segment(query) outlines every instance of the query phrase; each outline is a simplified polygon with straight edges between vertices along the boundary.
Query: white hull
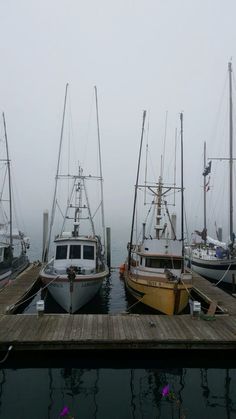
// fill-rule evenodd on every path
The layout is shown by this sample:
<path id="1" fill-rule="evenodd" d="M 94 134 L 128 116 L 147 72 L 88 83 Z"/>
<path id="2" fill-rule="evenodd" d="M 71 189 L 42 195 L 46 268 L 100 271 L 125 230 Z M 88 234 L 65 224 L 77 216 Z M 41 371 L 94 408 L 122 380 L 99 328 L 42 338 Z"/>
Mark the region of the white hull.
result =
<path id="1" fill-rule="evenodd" d="M 77 275 L 74 281 L 72 282 L 69 281 L 66 275 L 57 276 L 57 277 L 51 275 L 45 274 L 43 270 L 40 275 L 43 283 L 48 286 L 48 290 L 57 303 L 68 313 L 74 313 L 77 311 L 92 299 L 96 295 L 100 288 L 105 277 L 109 274 L 108 270 L 95 274 L 93 276 Z"/>
<path id="2" fill-rule="evenodd" d="M 197 273 L 212 280 L 216 282 L 220 281 L 224 283 L 232 284 L 232 275 L 234 274 L 236 279 L 236 259 L 229 260 L 227 259 L 220 259 L 210 260 L 193 257 L 191 258 L 187 258 L 190 264 L 191 269 Z"/>

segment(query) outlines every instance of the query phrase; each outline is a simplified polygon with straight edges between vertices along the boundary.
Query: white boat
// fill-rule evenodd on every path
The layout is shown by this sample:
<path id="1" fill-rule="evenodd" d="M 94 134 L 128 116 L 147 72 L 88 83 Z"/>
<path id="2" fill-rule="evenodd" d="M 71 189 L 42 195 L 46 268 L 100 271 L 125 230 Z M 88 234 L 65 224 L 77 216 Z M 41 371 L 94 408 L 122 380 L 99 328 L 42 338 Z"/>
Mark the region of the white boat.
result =
<path id="1" fill-rule="evenodd" d="M 232 99 L 232 66 L 231 61 L 228 65 L 229 81 L 229 101 L 230 105 L 229 114 L 229 158 L 216 158 L 211 160 L 229 160 L 229 177 L 230 181 L 229 194 L 229 234 L 230 240 L 228 244 L 224 243 L 220 240 L 213 239 L 207 235 L 206 220 L 206 176 L 209 172 L 209 164 L 206 166 L 205 149 L 204 145 L 204 166 L 205 168 L 203 173 L 204 179 L 204 183 L 203 187 L 204 193 L 204 227 L 202 232 L 197 232 L 201 239 L 201 243 L 196 243 L 186 247 L 186 260 L 191 269 L 199 274 L 216 282 L 221 282 L 231 284 L 236 276 L 236 250 L 235 235 L 233 229 L 233 148 L 233 117 L 232 110 L 233 106 Z"/>
<path id="2" fill-rule="evenodd" d="M 104 279 L 109 273 L 106 263 L 103 195 L 101 161 L 100 157 L 100 172 L 99 176 L 84 176 L 82 168 L 79 168 L 78 173 L 74 175 L 67 175 L 68 181 L 71 181 L 72 185 L 65 211 L 61 230 L 54 240 L 55 248 L 55 255 L 43 268 L 40 273 L 42 281 L 58 304 L 68 313 L 74 313 L 91 300 L 99 290 Z M 103 237 L 103 243 L 100 237 L 95 232 L 95 227 L 88 197 L 87 183 L 93 181 L 100 182 L 101 202 L 97 205 L 101 210 Z M 55 215 L 57 182 L 60 177 L 59 171 L 57 171 L 48 242 L 44 254 L 44 259 L 46 259 L 49 252 L 50 239 Z M 72 229 L 69 232 L 65 230 L 67 222 L 71 225 L 73 219 Z M 86 224 L 87 234 L 82 233 L 83 224 Z M 60 165 L 61 140 L 58 161 L 58 169 Z M 99 125 L 98 128 L 99 151 L 100 149 Z M 96 100 L 97 105 L 97 92 L 95 87 Z M 66 104 L 66 97 L 65 95 L 64 111 Z"/>
<path id="3" fill-rule="evenodd" d="M 1 180 L 0 211 L 0 288 L 7 284 L 9 280 L 13 279 L 20 273 L 28 267 L 29 261 L 27 254 L 27 250 L 29 247 L 29 238 L 24 235 L 24 233 L 18 230 L 13 230 L 12 197 L 12 192 L 11 171 L 9 153 L 6 125 L 5 116 L 3 112 L 4 137 L 5 141 L 4 142 L 5 151 L 4 153 L 6 157 L 1 159 L 3 177 Z M 8 183 L 7 188 L 3 187 Z M 5 196 L 5 189 L 7 190 Z"/>
<path id="4" fill-rule="evenodd" d="M 185 309 L 188 304 L 192 287 L 192 274 L 185 269 L 184 260 L 183 205 L 181 205 L 182 209 L 181 214 L 181 238 L 177 238 L 175 220 L 176 222 L 176 215 L 170 216 L 167 201 L 168 194 L 173 194 L 173 190 L 181 191 L 182 203 L 183 204 L 183 184 L 179 188 L 174 185 L 164 185 L 161 175 L 157 184 L 149 184 L 145 182 L 143 186 L 138 183 L 139 171 L 138 167 L 137 179 L 136 183 L 134 205 L 130 242 L 128 248 L 128 257 L 126 262 L 122 268 L 127 290 L 140 302 L 155 310 L 168 315 L 180 314 Z M 146 221 L 143 225 L 143 231 L 141 241 L 133 244 L 133 238 L 134 222 L 136 210 L 136 199 L 138 190 L 147 189 L 150 196 L 151 205 L 148 214 L 153 206 L 155 210 L 155 220 L 154 231 L 151 235 L 146 233 Z M 181 135 L 182 131 L 183 116 L 181 113 Z M 141 155 L 142 138 L 141 136 L 140 157 Z M 167 221 L 163 222 L 164 213 Z M 145 114 L 144 112 L 143 128 L 144 128 Z"/>

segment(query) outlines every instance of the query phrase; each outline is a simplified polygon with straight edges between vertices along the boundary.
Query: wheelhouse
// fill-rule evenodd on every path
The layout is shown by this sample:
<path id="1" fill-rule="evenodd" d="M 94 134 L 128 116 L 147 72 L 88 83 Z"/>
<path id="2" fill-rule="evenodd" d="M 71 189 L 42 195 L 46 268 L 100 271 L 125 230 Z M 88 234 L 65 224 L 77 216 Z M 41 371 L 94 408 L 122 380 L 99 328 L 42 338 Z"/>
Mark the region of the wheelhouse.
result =
<path id="1" fill-rule="evenodd" d="M 177 270 L 181 269 L 182 263 L 182 258 L 178 257 L 174 257 L 168 256 L 168 257 L 161 255 L 152 256 L 148 255 L 139 255 L 139 262 L 140 266 L 144 268 L 161 269 L 172 269 Z"/>
<path id="2" fill-rule="evenodd" d="M 95 240 L 86 241 L 80 240 L 59 240 L 55 242 L 56 248 L 55 255 L 54 266 L 59 269 L 66 268 L 70 266 L 76 266 L 82 269 L 92 269 L 96 268 L 97 254 L 97 244 Z"/>

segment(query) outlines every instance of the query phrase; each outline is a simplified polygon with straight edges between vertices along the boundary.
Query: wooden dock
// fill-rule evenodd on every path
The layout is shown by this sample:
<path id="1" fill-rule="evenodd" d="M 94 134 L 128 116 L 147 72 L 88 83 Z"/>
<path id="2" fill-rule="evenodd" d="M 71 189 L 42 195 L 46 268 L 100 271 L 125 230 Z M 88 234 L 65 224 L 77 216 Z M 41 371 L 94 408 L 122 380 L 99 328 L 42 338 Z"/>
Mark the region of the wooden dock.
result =
<path id="1" fill-rule="evenodd" d="M 207 351 L 212 350 L 236 350 L 236 299 L 231 296 L 198 275 L 194 275 L 194 286 L 198 294 L 210 305 L 212 301 L 220 310 L 220 314 L 210 315 L 204 314 L 198 317 L 194 317 L 189 314 L 174 316 L 157 315 L 117 314 L 113 315 L 107 314 L 77 314 L 73 315 L 65 314 L 8 314 L 13 312 L 19 301 L 23 301 L 28 295 L 37 280 L 40 267 L 36 265 L 26 271 L 11 284 L 0 292 L 0 350 L 3 354 L 11 345 L 16 353 L 34 351 L 57 353 L 63 351 L 79 351 L 83 353 L 87 351 L 117 351 L 125 350 L 140 351 L 199 350 Z"/>
<path id="2" fill-rule="evenodd" d="M 36 263 L 33 263 L 15 279 L 11 281 L 8 285 L 0 289 L 0 314 L 8 314 L 13 313 L 16 308 L 21 302 L 26 300 L 31 293 L 39 279 L 39 272 L 41 268 L 40 264 Z"/>

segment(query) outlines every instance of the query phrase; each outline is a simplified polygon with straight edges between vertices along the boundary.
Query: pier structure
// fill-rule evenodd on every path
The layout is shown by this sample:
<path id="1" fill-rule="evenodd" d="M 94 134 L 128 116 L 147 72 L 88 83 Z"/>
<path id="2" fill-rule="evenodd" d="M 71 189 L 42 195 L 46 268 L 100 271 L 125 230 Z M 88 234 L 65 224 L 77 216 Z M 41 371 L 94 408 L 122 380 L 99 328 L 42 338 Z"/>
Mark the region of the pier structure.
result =
<path id="1" fill-rule="evenodd" d="M 234 297 L 198 275 L 194 274 L 194 291 L 208 305 L 208 311 L 198 316 L 186 314 L 172 316 L 153 314 L 130 314 L 126 313 L 114 314 L 42 314 L 14 314 L 21 304 L 25 301 L 38 283 L 40 266 L 36 265 L 31 266 L 15 280 L 0 291 L 0 352 L 3 353 L 11 347 L 14 354 L 40 352 L 40 356 L 46 353 L 58 353 L 76 351 L 77 357 L 89 351 L 97 356 L 100 350 L 110 354 L 118 352 L 120 357 L 126 351 L 146 353 L 148 352 L 157 355 L 162 351 L 169 353 L 184 351 L 190 354 L 196 351 L 234 351 L 236 347 L 236 302 Z"/>

